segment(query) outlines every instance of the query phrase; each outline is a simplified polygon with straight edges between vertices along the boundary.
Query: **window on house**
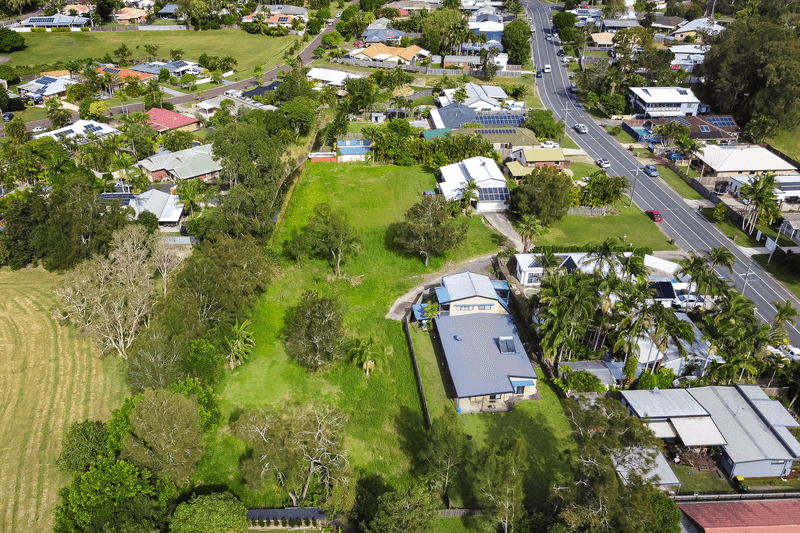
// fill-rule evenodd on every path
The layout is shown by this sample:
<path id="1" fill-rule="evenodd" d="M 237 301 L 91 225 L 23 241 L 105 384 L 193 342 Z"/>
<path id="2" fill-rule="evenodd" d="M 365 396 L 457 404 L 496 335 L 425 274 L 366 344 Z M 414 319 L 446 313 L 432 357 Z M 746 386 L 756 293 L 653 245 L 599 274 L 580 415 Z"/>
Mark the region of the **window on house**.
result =
<path id="1" fill-rule="evenodd" d="M 492 308 L 494 306 L 492 305 L 479 305 L 478 308 L 480 310 L 488 310 Z"/>
<path id="2" fill-rule="evenodd" d="M 528 276 L 527 284 L 534 284 L 539 282 L 539 278 L 533 273 L 529 273 Z"/>
<path id="3" fill-rule="evenodd" d="M 497 400 L 501 398 L 501 395 L 497 394 L 493 394 L 495 395 L 489 395 L 489 399 L 492 400 Z"/>
<path id="4" fill-rule="evenodd" d="M 515 386 L 515 394 L 524 394 L 525 390 L 525 387 L 523 386 Z"/>

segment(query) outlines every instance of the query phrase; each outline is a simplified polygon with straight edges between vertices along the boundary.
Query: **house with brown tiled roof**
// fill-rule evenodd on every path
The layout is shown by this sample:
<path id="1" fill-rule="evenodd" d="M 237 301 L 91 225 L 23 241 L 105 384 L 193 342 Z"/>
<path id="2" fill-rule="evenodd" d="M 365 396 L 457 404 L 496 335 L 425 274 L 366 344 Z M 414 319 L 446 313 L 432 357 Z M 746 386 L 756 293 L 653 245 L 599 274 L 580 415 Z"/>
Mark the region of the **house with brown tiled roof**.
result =
<path id="1" fill-rule="evenodd" d="M 70 15 L 74 9 L 76 13 L 75 16 L 83 16 L 92 13 L 92 8 L 90 5 L 80 4 L 67 4 L 62 10 L 62 14 L 66 15 Z"/>
<path id="2" fill-rule="evenodd" d="M 105 73 L 117 75 L 124 82 L 131 77 L 138 79 L 140 81 L 146 81 L 152 78 L 156 78 L 157 76 L 147 73 L 111 66 L 101 66 L 95 71 L 102 76 Z"/>
<path id="3" fill-rule="evenodd" d="M 348 54 L 349 57 L 362 60 L 391 62 L 401 64 L 409 64 L 427 53 L 421 47 L 414 45 L 407 47 L 394 47 L 378 43 L 365 48 L 356 49 Z"/>
<path id="4" fill-rule="evenodd" d="M 589 34 L 589 41 L 591 46 L 608 48 L 610 49 L 614 47 L 613 39 L 614 33 L 604 32 Z"/>
<path id="5" fill-rule="evenodd" d="M 147 15 L 147 11 L 141 9 L 129 7 L 125 7 L 115 12 L 114 17 L 115 21 L 123 25 L 139 24 L 144 21 Z"/>
<path id="6" fill-rule="evenodd" d="M 242 22 L 252 22 L 259 15 L 263 16 L 268 27 L 281 26 L 285 27 L 288 29 L 292 29 L 292 22 L 295 17 L 287 14 L 258 12 L 243 17 Z"/>

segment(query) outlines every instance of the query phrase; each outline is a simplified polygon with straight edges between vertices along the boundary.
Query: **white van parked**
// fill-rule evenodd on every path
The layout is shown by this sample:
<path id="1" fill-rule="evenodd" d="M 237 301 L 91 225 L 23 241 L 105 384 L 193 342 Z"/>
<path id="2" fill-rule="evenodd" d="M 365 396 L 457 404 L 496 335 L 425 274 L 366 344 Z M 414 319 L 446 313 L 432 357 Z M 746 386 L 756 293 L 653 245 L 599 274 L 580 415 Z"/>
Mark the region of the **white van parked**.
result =
<path id="1" fill-rule="evenodd" d="M 546 73 L 550 73 L 551 71 L 551 66 L 550 64 L 546 64 L 545 66 L 544 64 L 544 72 Z"/>

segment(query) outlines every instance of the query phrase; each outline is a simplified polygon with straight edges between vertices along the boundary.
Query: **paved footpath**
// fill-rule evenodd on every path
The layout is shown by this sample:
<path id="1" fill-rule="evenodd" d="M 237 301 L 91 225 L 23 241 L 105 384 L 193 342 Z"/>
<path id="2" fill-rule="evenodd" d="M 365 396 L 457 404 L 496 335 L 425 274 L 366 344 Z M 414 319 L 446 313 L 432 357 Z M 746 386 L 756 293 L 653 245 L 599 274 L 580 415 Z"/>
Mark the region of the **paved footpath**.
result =
<path id="1" fill-rule="evenodd" d="M 490 225 L 504 236 L 518 252 L 522 252 L 524 248 L 521 236 L 518 233 L 513 227 L 505 213 L 484 213 L 484 218 Z"/>

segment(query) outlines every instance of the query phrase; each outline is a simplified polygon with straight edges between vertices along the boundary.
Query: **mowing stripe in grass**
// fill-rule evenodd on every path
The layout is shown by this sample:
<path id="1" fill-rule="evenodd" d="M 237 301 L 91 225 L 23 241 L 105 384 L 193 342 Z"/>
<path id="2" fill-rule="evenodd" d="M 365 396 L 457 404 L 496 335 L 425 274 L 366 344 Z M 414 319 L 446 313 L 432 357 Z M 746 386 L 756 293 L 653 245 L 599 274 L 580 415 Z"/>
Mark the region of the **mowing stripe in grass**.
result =
<path id="1" fill-rule="evenodd" d="M 0 501 L 5 502 L 5 510 L 2 524 L 13 524 L 17 498 L 11 494 L 15 487 L 10 471 L 12 467 L 11 461 L 13 457 L 12 446 L 12 436 L 8 430 L 9 423 L 16 420 L 16 408 L 19 404 L 23 395 L 23 388 L 20 382 L 25 374 L 20 370 L 13 368 L 17 365 L 25 366 L 26 362 L 24 355 L 22 361 L 13 357 L 14 353 L 4 353 L 2 359 L 4 382 L 4 386 L 9 392 L 9 396 L 5 402 L 0 425 L 0 442 L 3 452 L 0 458 Z M 11 351 L 18 353 L 20 336 L 15 324 L 8 316 L 4 316 L 1 320 L 3 324 L 3 337 L 6 341 L 5 345 L 11 347 Z M 14 399 L 10 398 L 12 393 L 16 393 Z M 7 531 L 15 531 L 13 527 Z"/>

